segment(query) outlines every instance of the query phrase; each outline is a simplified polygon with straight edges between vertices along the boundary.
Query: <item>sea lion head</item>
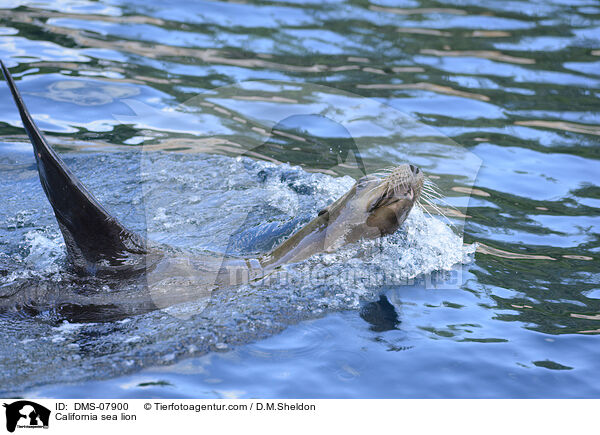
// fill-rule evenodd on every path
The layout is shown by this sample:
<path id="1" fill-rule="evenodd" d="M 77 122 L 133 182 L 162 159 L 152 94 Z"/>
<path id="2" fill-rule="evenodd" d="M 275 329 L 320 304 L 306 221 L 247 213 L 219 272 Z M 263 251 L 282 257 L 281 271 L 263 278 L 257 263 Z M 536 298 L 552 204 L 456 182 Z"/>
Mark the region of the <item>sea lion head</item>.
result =
<path id="1" fill-rule="evenodd" d="M 394 233 L 404 221 L 415 203 L 419 199 L 424 181 L 424 175 L 418 167 L 410 164 L 405 164 L 395 168 L 381 181 L 376 180 L 377 176 L 371 182 L 374 187 L 363 195 L 357 191 L 357 197 L 364 196 L 363 200 L 367 202 L 367 211 L 369 215 L 366 222 L 369 227 L 377 227 L 383 235 Z M 368 180 L 362 181 L 362 178 L 357 184 L 369 184 Z M 365 189 L 361 186 L 360 191 Z"/>
<path id="2" fill-rule="evenodd" d="M 403 164 L 392 169 L 363 177 L 357 181 L 351 189 L 340 199 L 319 213 L 327 219 L 327 234 L 325 244 L 325 251 L 332 251 L 343 245 L 354 242 L 360 239 L 371 239 L 394 233 L 405 220 L 421 193 L 425 179 L 422 171 L 416 166 L 409 164 Z"/>

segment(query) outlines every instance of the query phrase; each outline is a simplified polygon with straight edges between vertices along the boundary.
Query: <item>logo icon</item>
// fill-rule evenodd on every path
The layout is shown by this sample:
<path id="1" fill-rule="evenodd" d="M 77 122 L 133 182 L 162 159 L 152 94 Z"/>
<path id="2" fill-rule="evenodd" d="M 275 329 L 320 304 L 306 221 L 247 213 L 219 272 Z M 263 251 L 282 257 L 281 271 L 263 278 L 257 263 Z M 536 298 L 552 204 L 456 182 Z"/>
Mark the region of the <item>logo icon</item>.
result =
<path id="1" fill-rule="evenodd" d="M 2 404 L 6 409 L 6 427 L 9 432 L 14 432 L 16 428 L 48 428 L 50 415 L 51 411 L 43 406 L 31 401 L 22 400 L 7 404 Z"/>

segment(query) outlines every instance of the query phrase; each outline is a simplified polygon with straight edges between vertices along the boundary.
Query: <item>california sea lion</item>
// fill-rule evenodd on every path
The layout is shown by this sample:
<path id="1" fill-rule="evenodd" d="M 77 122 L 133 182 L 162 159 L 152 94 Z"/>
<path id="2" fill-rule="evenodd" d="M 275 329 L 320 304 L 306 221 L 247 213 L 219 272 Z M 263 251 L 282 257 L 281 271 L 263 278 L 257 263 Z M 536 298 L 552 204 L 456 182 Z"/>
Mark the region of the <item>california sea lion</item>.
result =
<path id="1" fill-rule="evenodd" d="M 320 252 L 332 252 L 347 244 L 363 239 L 371 239 L 395 232 L 404 221 L 420 195 L 424 180 L 423 173 L 415 166 L 406 164 L 382 174 L 366 176 L 357 181 L 351 189 L 283 243 L 262 257 L 251 259 L 181 256 L 150 242 L 124 227 L 115 217 L 111 216 L 83 185 L 51 148 L 34 122 L 7 68 L 0 62 L 3 73 L 16 103 L 25 129 L 33 146 L 41 184 L 52 206 L 66 245 L 69 262 L 79 274 L 90 276 L 128 277 L 150 273 L 154 276 L 150 284 L 159 285 L 174 276 L 182 275 L 194 277 L 198 285 L 208 290 L 241 282 L 236 270 L 251 272 L 250 276 L 262 277 L 281 265 L 300 261 Z M 174 302 L 187 298 L 183 295 Z"/>

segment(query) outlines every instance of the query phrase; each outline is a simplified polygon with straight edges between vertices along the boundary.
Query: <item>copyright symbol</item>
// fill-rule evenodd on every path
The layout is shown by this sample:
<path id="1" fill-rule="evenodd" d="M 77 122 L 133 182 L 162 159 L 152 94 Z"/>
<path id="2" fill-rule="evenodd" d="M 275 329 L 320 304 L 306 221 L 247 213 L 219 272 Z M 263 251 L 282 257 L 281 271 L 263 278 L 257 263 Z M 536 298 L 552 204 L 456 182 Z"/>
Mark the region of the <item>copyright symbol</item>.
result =
<path id="1" fill-rule="evenodd" d="M 144 409 L 146 410 L 150 410 L 151 408 L 151 403 L 145 403 L 144 405 Z"/>

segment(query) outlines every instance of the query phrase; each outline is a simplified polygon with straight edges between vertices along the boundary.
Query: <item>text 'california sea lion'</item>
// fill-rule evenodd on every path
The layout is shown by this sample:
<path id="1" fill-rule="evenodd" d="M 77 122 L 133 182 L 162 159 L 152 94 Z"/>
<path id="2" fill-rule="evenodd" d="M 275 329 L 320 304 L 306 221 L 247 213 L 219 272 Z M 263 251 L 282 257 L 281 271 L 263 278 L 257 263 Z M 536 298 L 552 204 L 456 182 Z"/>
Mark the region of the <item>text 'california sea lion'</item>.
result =
<path id="1" fill-rule="evenodd" d="M 25 129 L 33 146 L 40 180 L 44 191 L 52 207 L 64 240 L 70 265 L 79 275 L 126 279 L 143 275 L 148 281 L 148 286 L 156 289 L 153 299 L 159 298 L 158 306 L 167 306 L 219 288 L 241 284 L 251 277 L 255 279 L 263 277 L 282 265 L 301 261 L 317 253 L 332 252 L 348 244 L 364 239 L 373 239 L 395 232 L 404 221 L 420 196 L 425 176 L 416 166 L 405 164 L 378 175 L 368 175 L 357 181 L 351 189 L 335 202 L 323 210 L 311 221 L 270 252 L 258 258 L 243 258 L 202 256 L 180 253 L 151 242 L 127 229 L 98 202 L 51 148 L 33 120 L 7 68 L 0 62 L 2 70 L 20 114 Z M 179 276 L 186 282 L 186 286 L 177 284 Z"/>

